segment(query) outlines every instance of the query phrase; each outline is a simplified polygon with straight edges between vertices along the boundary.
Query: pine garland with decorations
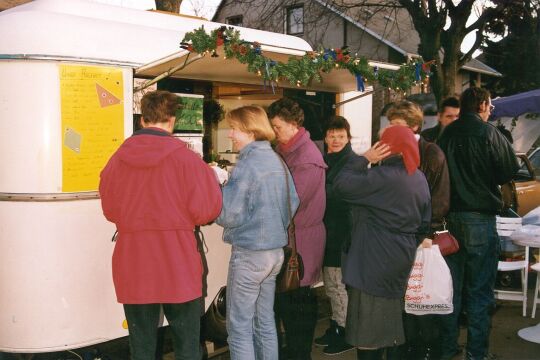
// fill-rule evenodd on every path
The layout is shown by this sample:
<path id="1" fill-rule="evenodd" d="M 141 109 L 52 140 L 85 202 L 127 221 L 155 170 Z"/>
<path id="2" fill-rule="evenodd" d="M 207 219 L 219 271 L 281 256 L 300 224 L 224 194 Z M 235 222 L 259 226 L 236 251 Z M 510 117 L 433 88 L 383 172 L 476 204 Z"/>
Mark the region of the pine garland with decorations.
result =
<path id="1" fill-rule="evenodd" d="M 179 47 L 191 52 L 216 57 L 220 56 L 217 52 L 219 47 L 223 46 L 224 56 L 229 59 L 233 58 L 246 65 L 248 71 L 262 77 L 265 84 L 268 82 L 272 87 L 280 81 L 286 80 L 293 86 L 307 86 L 314 80 L 322 83 L 322 73 L 329 73 L 336 69 L 347 69 L 357 80 L 358 91 L 365 91 L 365 83 L 378 83 L 383 86 L 398 91 L 405 91 L 416 85 L 424 78 L 429 76 L 433 62 L 425 63 L 419 61 L 401 65 L 397 71 L 370 67 L 366 58 L 351 55 L 347 47 L 336 49 L 321 49 L 317 51 L 310 51 L 301 57 L 290 56 L 287 63 L 273 60 L 264 56 L 260 43 L 243 41 L 240 37 L 240 32 L 232 27 L 223 26 L 208 33 L 202 26 L 192 32 L 186 33 Z"/>

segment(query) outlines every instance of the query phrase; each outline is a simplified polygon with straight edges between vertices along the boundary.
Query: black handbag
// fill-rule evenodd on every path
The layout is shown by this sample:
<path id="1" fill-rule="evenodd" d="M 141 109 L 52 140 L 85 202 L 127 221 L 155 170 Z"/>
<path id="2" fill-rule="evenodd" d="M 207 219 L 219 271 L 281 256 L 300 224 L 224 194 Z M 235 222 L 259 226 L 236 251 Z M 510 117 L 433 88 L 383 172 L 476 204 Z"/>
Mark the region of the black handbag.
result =
<path id="1" fill-rule="evenodd" d="M 290 223 L 288 230 L 288 246 L 284 246 L 284 259 L 282 267 L 276 279 L 276 292 L 280 293 L 294 290 L 300 287 L 300 281 L 303 277 L 304 271 L 302 259 L 296 248 L 295 228 L 292 216 L 289 181 L 288 174 L 288 168 L 280 157 L 284 169 L 287 187 L 287 193 L 288 211 Z"/>

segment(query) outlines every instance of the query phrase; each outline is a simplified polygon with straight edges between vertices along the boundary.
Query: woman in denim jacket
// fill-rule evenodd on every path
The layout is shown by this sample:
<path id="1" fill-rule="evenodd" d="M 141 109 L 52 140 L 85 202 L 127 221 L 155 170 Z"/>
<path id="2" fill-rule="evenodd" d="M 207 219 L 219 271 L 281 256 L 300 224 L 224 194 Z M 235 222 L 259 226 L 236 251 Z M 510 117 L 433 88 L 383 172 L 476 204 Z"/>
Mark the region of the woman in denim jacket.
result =
<path id="1" fill-rule="evenodd" d="M 232 245 L 227 284 L 227 326 L 231 360 L 278 359 L 278 343 L 273 309 L 276 277 L 281 268 L 284 257 L 282 248 L 288 243 L 287 231 L 291 217 L 299 206 L 299 201 L 291 175 L 279 157 L 272 149 L 269 142 L 275 137 L 264 109 L 254 106 L 246 106 L 231 111 L 226 117 L 232 129 L 229 134 L 235 150 L 239 151 L 238 160 L 229 180 L 223 189 L 223 208 L 216 222 L 224 227 L 223 239 Z M 289 213 L 286 177 L 288 177 L 290 202 L 292 214 Z"/>

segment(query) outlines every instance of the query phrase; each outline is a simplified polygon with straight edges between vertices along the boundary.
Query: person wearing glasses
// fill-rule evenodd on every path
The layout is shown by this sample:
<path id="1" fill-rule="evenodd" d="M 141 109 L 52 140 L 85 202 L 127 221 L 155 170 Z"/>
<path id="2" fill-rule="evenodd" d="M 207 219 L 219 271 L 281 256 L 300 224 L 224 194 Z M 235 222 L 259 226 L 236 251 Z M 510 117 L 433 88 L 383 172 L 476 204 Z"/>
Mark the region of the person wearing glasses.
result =
<path id="1" fill-rule="evenodd" d="M 494 290 L 500 246 L 496 226 L 496 216 L 502 209 L 503 203 L 499 186 L 510 181 L 519 168 L 516 156 L 510 144 L 495 126 L 487 122 L 493 108 L 489 91 L 476 87 L 470 87 L 463 92 L 460 101 L 461 107 L 459 119 L 447 126 L 438 144 L 446 156 L 449 170 L 451 189 L 450 211 L 448 216 L 449 230 L 458 240 L 461 249 L 456 253 L 445 257 L 452 275 L 454 312 L 448 315 L 442 316 L 442 359 L 450 359 L 459 352 L 457 343 L 459 332 L 458 318 L 460 313 L 463 293 L 468 319 L 468 326 L 466 350 L 466 359 L 484 359 L 488 354 L 490 326 L 489 310 L 494 301 Z"/>

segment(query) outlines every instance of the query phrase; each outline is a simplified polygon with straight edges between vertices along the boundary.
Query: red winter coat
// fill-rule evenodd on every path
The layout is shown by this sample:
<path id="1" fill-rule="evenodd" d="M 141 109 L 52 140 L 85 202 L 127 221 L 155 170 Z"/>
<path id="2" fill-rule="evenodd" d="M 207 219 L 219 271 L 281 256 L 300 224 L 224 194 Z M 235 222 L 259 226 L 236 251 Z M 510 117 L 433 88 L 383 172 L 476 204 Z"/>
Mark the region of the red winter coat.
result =
<path id="1" fill-rule="evenodd" d="M 194 234 L 194 226 L 207 224 L 219 215 L 221 207 L 221 193 L 213 170 L 193 152 L 187 148 L 185 143 L 156 128 L 146 128 L 136 133 L 125 141 L 103 169 L 99 188 L 103 211 L 106 218 L 117 225 L 118 235 L 112 261 L 113 278 L 118 302 L 130 304 L 161 303 L 183 303 L 202 296 L 202 265 Z"/>

